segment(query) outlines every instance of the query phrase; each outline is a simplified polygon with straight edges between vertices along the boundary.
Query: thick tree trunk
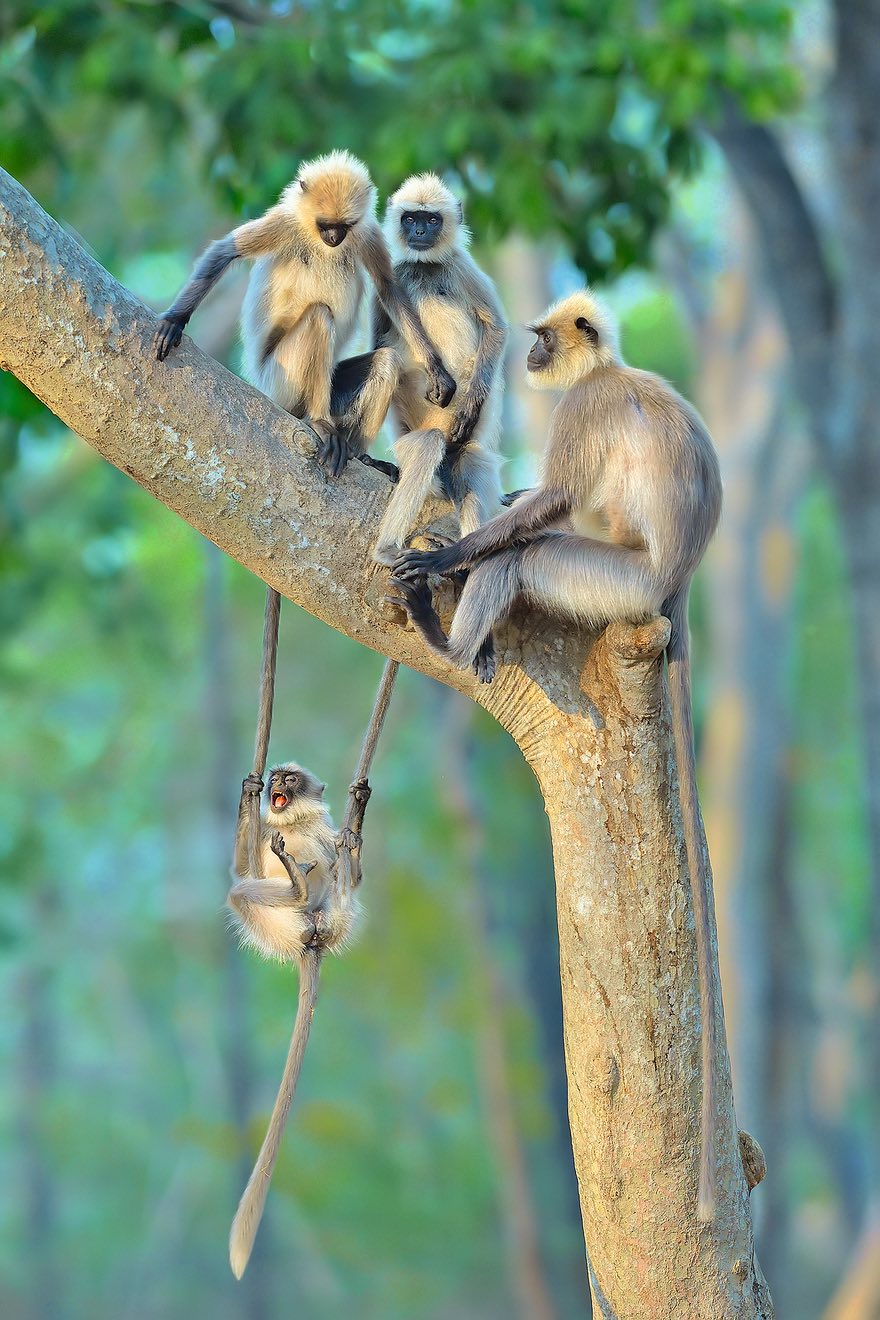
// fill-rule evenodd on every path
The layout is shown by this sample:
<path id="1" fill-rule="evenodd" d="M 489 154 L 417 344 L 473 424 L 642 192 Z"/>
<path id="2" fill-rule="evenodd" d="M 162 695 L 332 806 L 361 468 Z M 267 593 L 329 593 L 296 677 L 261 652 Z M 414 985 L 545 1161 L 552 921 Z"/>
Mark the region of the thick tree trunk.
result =
<path id="1" fill-rule="evenodd" d="M 186 342 L 166 364 L 156 363 L 150 349 L 155 319 L 55 225 L 10 177 L 0 173 L 0 361 L 89 443 L 239 561 L 329 625 L 464 692 L 482 703 L 513 736 L 538 776 L 550 817 L 555 859 L 571 1127 L 597 1315 L 625 1320 L 701 1317 L 705 1320 L 755 1320 L 773 1313 L 753 1249 L 751 1223 L 732 1105 L 723 1023 L 717 1025 L 719 1208 L 712 1226 L 696 1222 L 695 1203 L 699 1131 L 699 1003 L 692 913 L 659 657 L 669 629 L 664 620 L 643 628 L 615 626 L 598 639 L 521 611 L 499 637 L 501 673 L 488 690 L 434 658 L 382 603 L 386 579 L 370 567 L 367 553 L 388 495 L 384 478 L 355 464 L 337 483 L 328 482 L 309 457 L 310 432 Z"/>

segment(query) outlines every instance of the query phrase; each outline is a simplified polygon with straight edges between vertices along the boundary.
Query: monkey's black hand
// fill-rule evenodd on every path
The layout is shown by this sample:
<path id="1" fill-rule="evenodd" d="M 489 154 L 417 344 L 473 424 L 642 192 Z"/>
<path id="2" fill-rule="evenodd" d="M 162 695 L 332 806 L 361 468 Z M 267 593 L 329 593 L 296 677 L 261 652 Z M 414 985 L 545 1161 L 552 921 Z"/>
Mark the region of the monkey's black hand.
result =
<path id="1" fill-rule="evenodd" d="M 250 774 L 242 781 L 242 794 L 248 796 L 260 796 L 264 788 L 263 780 L 258 776 L 254 774 Z"/>
<path id="2" fill-rule="evenodd" d="M 456 383 L 445 367 L 440 359 L 436 359 L 427 366 L 428 386 L 425 396 L 427 401 L 437 406 L 445 408 L 449 405 L 456 391 Z"/>
<path id="3" fill-rule="evenodd" d="M 402 551 L 395 560 L 392 568 L 391 581 L 395 586 L 404 581 L 425 577 L 431 574 L 447 576 L 456 570 L 460 565 L 456 542 L 450 546 L 436 550 L 424 551 L 409 549 Z"/>
<path id="4" fill-rule="evenodd" d="M 164 361 L 168 355 L 181 341 L 186 322 L 178 318 L 171 317 L 166 313 L 161 317 L 159 326 L 154 339 L 154 343 L 157 360 Z"/>
<path id="5" fill-rule="evenodd" d="M 478 401 L 466 398 L 458 411 L 448 439 L 448 446 L 459 449 L 470 441 L 480 417 L 481 405 Z"/>
<path id="6" fill-rule="evenodd" d="M 336 431 L 330 422 L 320 420 L 310 420 L 310 424 L 320 439 L 316 454 L 317 460 L 327 475 L 337 478 L 341 475 L 349 459 L 349 447 L 346 439 Z"/>

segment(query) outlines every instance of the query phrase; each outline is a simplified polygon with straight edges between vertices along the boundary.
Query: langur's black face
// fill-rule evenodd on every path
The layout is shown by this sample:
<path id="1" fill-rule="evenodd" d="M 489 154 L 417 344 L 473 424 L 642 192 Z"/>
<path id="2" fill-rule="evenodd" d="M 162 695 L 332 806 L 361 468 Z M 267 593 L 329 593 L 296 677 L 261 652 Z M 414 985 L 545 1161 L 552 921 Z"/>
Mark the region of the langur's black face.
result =
<path id="1" fill-rule="evenodd" d="M 276 815 L 282 813 L 296 801 L 306 798 L 321 799 L 324 786 L 306 771 L 299 767 L 291 766 L 280 766 L 270 772 L 267 783 L 268 805 Z"/>
<path id="2" fill-rule="evenodd" d="M 555 331 L 547 327 L 533 327 L 537 338 L 528 355 L 527 362 L 527 371 L 532 372 L 539 372 L 548 368 L 551 364 L 557 349 L 557 336 Z"/>
<path id="3" fill-rule="evenodd" d="M 405 211 L 401 217 L 401 228 L 405 241 L 410 248 L 419 251 L 429 250 L 436 244 L 442 231 L 443 217 L 439 213 L 431 211 Z"/>
<path id="4" fill-rule="evenodd" d="M 316 224 L 322 241 L 331 248 L 339 247 L 344 241 L 352 226 L 351 224 L 336 220 L 317 219 Z"/>

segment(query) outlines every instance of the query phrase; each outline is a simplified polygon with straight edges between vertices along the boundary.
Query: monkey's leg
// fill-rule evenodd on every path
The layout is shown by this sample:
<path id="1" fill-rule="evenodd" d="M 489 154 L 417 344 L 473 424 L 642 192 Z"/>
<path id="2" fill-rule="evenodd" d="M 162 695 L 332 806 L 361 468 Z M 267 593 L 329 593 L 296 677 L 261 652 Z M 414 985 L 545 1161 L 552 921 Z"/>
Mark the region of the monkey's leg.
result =
<path id="1" fill-rule="evenodd" d="M 491 682 L 495 675 L 496 667 L 494 644 L 491 633 L 482 639 L 470 661 L 463 664 L 453 655 L 450 642 L 434 609 L 430 589 L 425 578 L 413 580 L 392 580 L 392 593 L 385 598 L 387 602 L 403 608 L 427 645 L 436 653 L 462 668 L 470 663 L 481 682 Z"/>
<path id="2" fill-rule="evenodd" d="M 666 594 L 653 571 L 646 551 L 620 546 L 567 532 L 551 532 L 536 539 L 520 549 L 518 569 L 522 592 L 526 598 L 558 615 L 596 626 L 620 619 L 636 622 L 653 616 L 660 611 Z"/>
<path id="3" fill-rule="evenodd" d="M 349 435 L 352 455 L 358 457 L 369 448 L 381 428 L 392 402 L 401 371 L 401 362 L 394 348 L 384 347 L 338 363 L 333 373 L 330 408 L 333 417 Z"/>
<path id="4" fill-rule="evenodd" d="M 409 433 L 395 443 L 395 452 L 400 464 L 400 479 L 393 491 L 381 523 L 376 545 L 373 551 L 373 559 L 379 564 L 392 564 L 412 528 L 429 493 L 438 467 L 445 451 L 445 435 L 437 428 Z"/>
<path id="5" fill-rule="evenodd" d="M 491 681 L 495 671 L 494 647 L 491 631 L 508 613 L 521 590 L 519 567 L 522 549 L 516 548 L 500 552 L 480 562 L 470 571 L 455 613 L 448 641 L 447 654 L 451 662 L 461 668 L 472 666 L 483 682 Z"/>
<path id="6" fill-rule="evenodd" d="M 326 304 L 311 304 L 290 331 L 268 342 L 260 375 L 260 386 L 274 401 L 295 415 L 307 417 L 322 441 L 317 454 L 318 461 L 329 475 L 338 476 L 344 468 L 348 458 L 347 446 L 337 432 L 331 420 L 331 382 L 336 334 L 334 318 Z"/>
<path id="7" fill-rule="evenodd" d="M 461 535 L 466 536 L 491 519 L 499 510 L 501 502 L 501 490 L 499 473 L 500 461 L 498 454 L 472 442 L 464 448 L 453 465 L 451 476 L 451 486 L 458 511 Z"/>

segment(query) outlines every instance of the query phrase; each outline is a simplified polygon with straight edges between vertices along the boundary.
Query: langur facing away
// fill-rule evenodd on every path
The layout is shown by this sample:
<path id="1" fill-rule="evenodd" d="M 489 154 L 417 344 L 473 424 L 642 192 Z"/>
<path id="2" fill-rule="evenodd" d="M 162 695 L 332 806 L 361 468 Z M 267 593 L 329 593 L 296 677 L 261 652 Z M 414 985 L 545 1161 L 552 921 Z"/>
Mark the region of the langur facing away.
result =
<path id="1" fill-rule="evenodd" d="M 430 647 L 460 667 L 474 665 L 482 681 L 491 681 L 495 671 L 491 632 L 519 598 L 555 615 L 597 627 L 616 619 L 641 621 L 663 612 L 673 625 L 667 651 L 672 718 L 688 862 L 696 919 L 702 1019 L 702 1097 L 698 1216 L 707 1221 L 714 1213 L 715 1161 L 714 1153 L 716 1004 L 712 978 L 709 880 L 703 862 L 693 745 L 688 624 L 689 585 L 721 515 L 721 485 L 716 452 L 703 422 L 694 409 L 658 376 L 626 366 L 619 356 L 615 326 L 602 305 L 585 289 L 552 306 L 533 328 L 537 338 L 528 356 L 529 383 L 538 388 L 557 388 L 566 391 L 552 414 L 541 485 L 517 498 L 510 508 L 452 546 L 429 552 L 406 551 L 397 558 L 393 574 L 394 602 L 404 607 Z M 434 609 L 426 575 L 447 575 L 470 569 L 447 639 Z M 565 517 L 573 530 L 551 530 Z"/>
<path id="2" fill-rule="evenodd" d="M 423 372 L 427 399 L 442 410 L 454 395 L 455 386 L 409 301 L 393 280 L 390 256 L 375 215 L 376 191 L 365 166 L 346 151 L 336 151 L 303 164 L 276 204 L 260 218 L 244 224 L 208 247 L 174 304 L 163 313 L 155 343 L 157 358 L 163 361 L 178 343 L 192 314 L 229 265 L 238 258 L 255 259 L 241 317 L 246 378 L 297 418 L 307 418 L 319 436 L 318 458 L 329 473 L 338 476 L 351 456 L 370 462 L 366 452 L 382 425 L 397 383 L 401 364 L 395 349 L 383 347 L 348 359 L 342 356 L 356 328 L 365 292 L 365 275 L 372 279 L 378 300 Z"/>
<path id="3" fill-rule="evenodd" d="M 338 952 L 346 946 L 361 909 L 349 886 L 338 882 L 337 873 L 336 831 L 323 800 L 324 785 L 300 765 L 289 763 L 269 771 L 258 849 L 261 876 L 248 876 L 248 800 L 263 791 L 262 781 L 251 774 L 243 781 L 235 848 L 235 870 L 238 878 L 229 892 L 228 904 L 242 941 L 266 957 L 298 963 L 300 979 L 298 1007 L 289 1050 L 267 1133 L 231 1228 L 229 1248 L 232 1271 L 240 1279 L 252 1250 L 308 1040 L 318 987 L 320 961 L 325 951 Z"/>
<path id="4" fill-rule="evenodd" d="M 390 565 L 409 534 L 430 491 L 448 497 L 457 509 L 462 535 L 477 528 L 500 507 L 498 440 L 503 382 L 500 366 L 508 331 L 495 287 L 467 252 L 469 235 L 462 222 L 461 204 L 435 174 L 424 174 L 408 178 L 388 202 L 384 231 L 394 259 L 394 277 L 409 298 L 436 348 L 459 384 L 455 404 L 443 412 L 426 396 L 424 369 L 380 304 L 373 308 L 375 351 L 390 347 L 401 355 L 404 364 L 395 389 L 393 409 L 399 434 L 395 449 L 401 477 L 392 494 L 380 528 L 374 560 Z"/>

